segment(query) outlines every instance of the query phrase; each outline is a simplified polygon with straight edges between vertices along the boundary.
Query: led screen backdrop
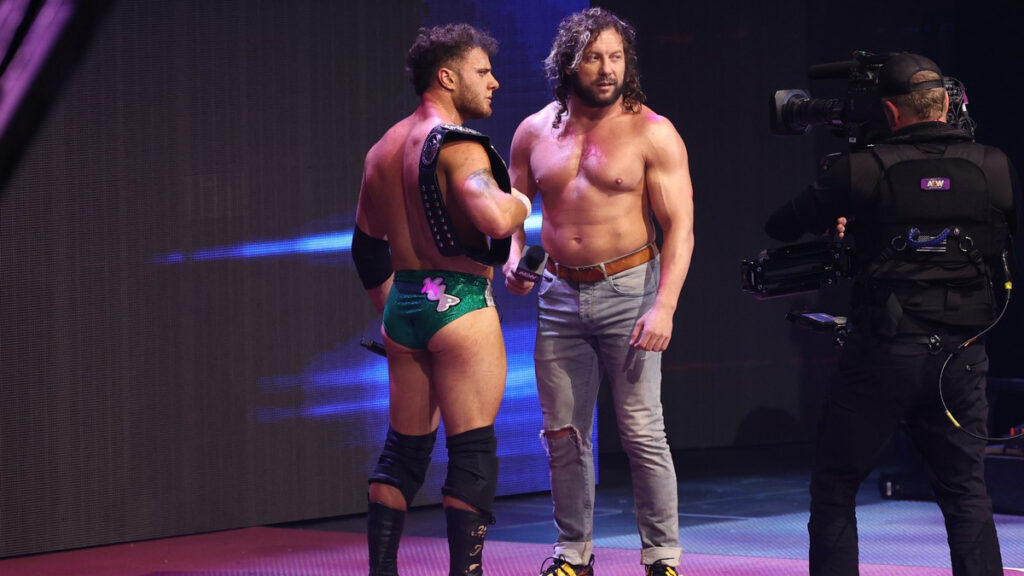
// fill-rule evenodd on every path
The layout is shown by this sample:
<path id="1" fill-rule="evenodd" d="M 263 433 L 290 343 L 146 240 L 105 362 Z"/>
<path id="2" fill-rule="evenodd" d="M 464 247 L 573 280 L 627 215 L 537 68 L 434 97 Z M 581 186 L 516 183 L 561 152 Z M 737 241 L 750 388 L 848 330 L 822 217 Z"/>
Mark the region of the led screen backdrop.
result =
<path id="1" fill-rule="evenodd" d="M 190 1 L 161 3 L 127 0 L 114 3 L 0 195 L 0 411 L 0 557 L 12 555 L 365 511 L 366 476 L 376 459 L 387 423 L 387 381 L 385 361 L 357 346 L 361 336 L 377 337 L 379 322 L 355 275 L 348 252 L 364 152 L 388 127 L 413 109 L 416 101 L 403 71 L 405 52 L 419 26 L 463 20 L 490 30 L 502 45 L 493 63 L 500 83 L 493 118 L 470 125 L 490 134 L 504 156 L 518 121 L 550 98 L 540 66 L 559 18 L 584 4 L 453 2 Z M 535 299 L 513 297 L 498 288 L 510 361 L 508 386 L 497 427 L 503 470 L 499 494 L 546 490 L 548 482 L 532 368 Z M 437 502 L 446 462 L 441 441 L 430 476 L 416 503 Z"/>

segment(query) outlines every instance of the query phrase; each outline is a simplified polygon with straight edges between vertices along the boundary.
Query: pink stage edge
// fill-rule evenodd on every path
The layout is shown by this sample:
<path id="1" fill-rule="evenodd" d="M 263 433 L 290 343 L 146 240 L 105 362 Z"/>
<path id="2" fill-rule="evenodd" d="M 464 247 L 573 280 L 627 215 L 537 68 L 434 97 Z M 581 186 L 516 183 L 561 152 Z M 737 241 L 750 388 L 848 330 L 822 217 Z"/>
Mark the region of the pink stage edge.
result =
<path id="1" fill-rule="evenodd" d="M 11 576 L 365 576 L 367 572 L 366 537 L 360 534 L 258 527 L 252 528 L 0 560 L 0 575 Z M 806 560 L 694 554 L 684 554 L 680 572 L 689 576 L 713 575 L 744 576 L 789 576 L 807 573 Z M 526 576 L 537 574 L 551 548 L 547 545 L 489 541 L 483 554 L 486 576 Z M 403 576 L 434 576 L 447 573 L 447 545 L 443 538 L 403 538 L 399 565 Z M 642 574 L 637 550 L 597 548 L 595 570 L 602 576 L 634 576 Z M 861 576 L 931 576 L 948 575 L 948 569 L 904 566 L 861 565 Z"/>

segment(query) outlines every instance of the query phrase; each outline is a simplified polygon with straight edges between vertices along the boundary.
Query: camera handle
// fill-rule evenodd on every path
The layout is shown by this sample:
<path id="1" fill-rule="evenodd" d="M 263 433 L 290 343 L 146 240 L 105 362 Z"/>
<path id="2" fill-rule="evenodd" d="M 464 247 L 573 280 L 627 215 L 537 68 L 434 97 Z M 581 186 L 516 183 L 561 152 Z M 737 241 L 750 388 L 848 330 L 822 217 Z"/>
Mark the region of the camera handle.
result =
<path id="1" fill-rule="evenodd" d="M 852 329 L 848 323 L 846 317 L 817 312 L 791 312 L 787 313 L 786 319 L 791 322 L 818 332 L 822 332 L 831 331 L 833 335 L 833 343 L 838 347 L 844 346 Z"/>

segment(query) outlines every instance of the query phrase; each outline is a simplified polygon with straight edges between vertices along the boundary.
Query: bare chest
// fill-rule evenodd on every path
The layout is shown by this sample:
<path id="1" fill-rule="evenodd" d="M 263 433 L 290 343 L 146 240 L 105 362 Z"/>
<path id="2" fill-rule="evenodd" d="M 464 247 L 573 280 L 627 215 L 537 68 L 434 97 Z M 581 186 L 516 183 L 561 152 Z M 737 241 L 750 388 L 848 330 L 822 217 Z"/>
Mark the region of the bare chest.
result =
<path id="1" fill-rule="evenodd" d="M 573 194 L 587 194 L 596 191 L 609 195 L 642 193 L 645 161 L 643 151 L 632 138 L 618 136 L 612 131 L 605 131 L 596 134 L 555 136 L 540 139 L 531 151 L 530 158 L 531 171 L 538 189 L 550 200 L 553 194 L 570 201 Z"/>

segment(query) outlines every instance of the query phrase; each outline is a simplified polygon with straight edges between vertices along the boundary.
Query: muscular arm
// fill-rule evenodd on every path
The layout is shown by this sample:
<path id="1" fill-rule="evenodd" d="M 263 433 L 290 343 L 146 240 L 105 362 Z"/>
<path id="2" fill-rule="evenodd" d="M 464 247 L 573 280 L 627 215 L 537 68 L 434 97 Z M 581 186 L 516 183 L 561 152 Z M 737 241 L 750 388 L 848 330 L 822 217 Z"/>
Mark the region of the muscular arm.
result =
<path id="1" fill-rule="evenodd" d="M 637 323 L 631 343 L 639 349 L 661 351 L 666 349 L 671 338 L 673 315 L 676 309 L 679 294 L 687 276 L 694 247 L 693 216 L 693 193 L 688 164 L 688 157 L 684 142 L 668 121 L 662 118 L 652 127 L 650 135 L 651 144 L 645 174 L 647 192 L 654 215 L 664 232 L 661 261 L 660 283 L 654 305 Z"/>
<path id="2" fill-rule="evenodd" d="M 531 201 L 536 197 L 537 188 L 530 172 L 529 159 L 533 138 L 530 132 L 529 118 L 519 126 L 513 137 L 510 155 L 509 173 L 513 187 L 523 192 Z M 518 265 L 526 239 L 524 228 L 521 224 L 512 236 L 512 242 L 509 259 L 503 267 L 507 288 L 515 294 L 522 295 L 528 294 L 533 287 L 534 283 L 516 277 L 513 272 Z"/>
<path id="3" fill-rule="evenodd" d="M 442 150 L 438 169 L 444 171 L 448 194 L 463 206 L 470 221 L 480 232 L 493 238 L 505 238 L 510 236 L 517 230 L 528 215 L 528 211 L 523 202 L 515 198 L 516 191 L 511 194 L 507 194 L 499 188 L 491 172 L 490 161 L 484 148 L 479 143 L 462 141 L 447 145 Z"/>
<path id="4" fill-rule="evenodd" d="M 374 175 L 375 164 L 372 159 L 373 151 L 367 156 L 356 212 L 356 225 L 370 237 L 387 240 L 386 227 L 375 200 L 380 194 L 376 191 L 378 179 Z M 378 312 L 383 312 L 393 281 L 393 273 L 381 284 L 366 291 Z"/>

